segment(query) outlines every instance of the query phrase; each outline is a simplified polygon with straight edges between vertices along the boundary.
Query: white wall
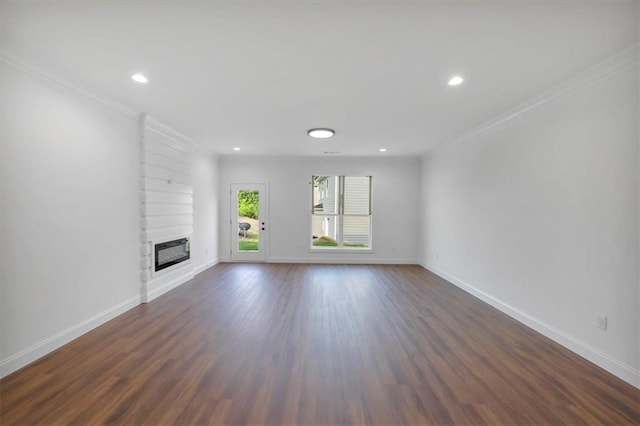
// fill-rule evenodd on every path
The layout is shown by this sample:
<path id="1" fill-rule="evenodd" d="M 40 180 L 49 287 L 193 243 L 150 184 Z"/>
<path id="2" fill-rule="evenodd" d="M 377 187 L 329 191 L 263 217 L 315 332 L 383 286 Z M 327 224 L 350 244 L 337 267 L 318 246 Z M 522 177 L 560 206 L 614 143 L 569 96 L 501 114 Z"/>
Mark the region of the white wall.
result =
<path id="1" fill-rule="evenodd" d="M 1 209 L 0 243 L 2 250 L 0 277 L 0 376 L 7 374 L 116 315 L 139 303 L 139 260 L 140 216 L 138 131 L 136 117 L 115 111 L 89 98 L 40 78 L 2 61 L 1 68 Z"/>
<path id="2" fill-rule="evenodd" d="M 193 210 L 194 225 L 191 252 L 194 265 L 194 272 L 198 273 L 218 262 L 218 229 L 219 225 L 218 214 L 218 190 L 219 186 L 218 169 L 218 158 L 201 152 L 193 157 L 192 167 L 193 185 L 194 192 L 193 197 Z"/>
<path id="3" fill-rule="evenodd" d="M 608 74 L 594 77 L 581 87 L 556 96 L 552 94 L 496 126 L 445 145 L 426 157 L 423 163 L 422 216 L 427 220 L 423 233 L 423 265 L 496 306 L 635 385 L 640 386 L 639 326 L 640 318 L 638 261 L 639 257 L 638 96 L 638 69 L 637 65 L 616 70 L 609 68 Z M 596 312 L 608 315 L 608 330 L 604 331 L 595 328 Z"/>
<path id="4" fill-rule="evenodd" d="M 371 263 L 419 263 L 419 234 L 420 163 L 419 159 L 367 158 L 314 158 L 234 157 L 229 156 L 220 158 L 220 256 L 222 260 L 229 260 L 230 241 L 230 183 L 268 183 L 269 198 L 268 203 L 269 216 L 268 237 L 269 243 L 267 261 L 276 262 L 344 262 Z M 310 251 L 311 175 L 329 175 L 333 174 L 372 175 L 372 204 L 373 216 L 372 253 L 356 251 L 345 253 Z"/>
<path id="5" fill-rule="evenodd" d="M 102 103 L 95 97 L 3 59 L 1 73 L 1 214 L 0 238 L 2 250 L 0 276 L 0 377 L 8 374 L 133 307 L 146 297 L 139 267 L 149 268 L 149 262 L 141 262 L 141 238 L 170 230 L 172 225 L 189 225 L 186 233 L 192 235 L 192 260 L 185 276 L 191 276 L 218 262 L 218 160 L 200 151 L 192 141 L 182 155 L 156 143 L 162 134 L 141 149 L 138 114 L 111 103 Z M 152 203 L 154 196 L 170 196 L 178 189 L 189 194 L 189 203 L 173 206 L 166 202 Z M 169 170 L 175 178 L 170 185 L 155 176 Z M 155 129 L 169 129 L 152 119 Z M 180 134 L 174 134 L 167 143 L 181 139 Z M 181 284 L 187 279 L 171 281 L 171 287 Z M 188 176 L 187 182 L 178 182 L 181 175 Z M 170 288 L 162 288 L 155 296 Z"/>

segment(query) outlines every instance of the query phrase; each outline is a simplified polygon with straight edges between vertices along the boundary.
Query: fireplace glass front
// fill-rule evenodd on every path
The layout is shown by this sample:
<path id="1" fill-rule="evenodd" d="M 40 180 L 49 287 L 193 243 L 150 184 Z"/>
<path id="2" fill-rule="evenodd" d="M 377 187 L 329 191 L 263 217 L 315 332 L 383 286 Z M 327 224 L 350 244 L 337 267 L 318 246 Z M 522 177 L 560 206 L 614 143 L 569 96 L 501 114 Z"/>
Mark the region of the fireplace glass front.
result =
<path id="1" fill-rule="evenodd" d="M 181 262 L 188 260 L 190 257 L 190 245 L 188 237 L 176 240 L 155 244 L 155 270 L 156 272 Z"/>

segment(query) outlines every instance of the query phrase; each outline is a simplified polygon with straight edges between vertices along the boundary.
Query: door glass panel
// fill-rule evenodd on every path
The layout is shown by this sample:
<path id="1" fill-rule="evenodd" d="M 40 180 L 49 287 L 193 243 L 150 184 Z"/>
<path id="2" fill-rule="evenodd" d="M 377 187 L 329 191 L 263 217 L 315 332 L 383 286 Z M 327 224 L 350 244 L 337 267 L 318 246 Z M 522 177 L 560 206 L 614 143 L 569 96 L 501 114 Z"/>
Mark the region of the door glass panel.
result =
<path id="1" fill-rule="evenodd" d="M 237 205 L 238 241 L 238 251 L 259 251 L 259 199 L 259 190 L 239 190 L 237 194 L 238 206 Z"/>

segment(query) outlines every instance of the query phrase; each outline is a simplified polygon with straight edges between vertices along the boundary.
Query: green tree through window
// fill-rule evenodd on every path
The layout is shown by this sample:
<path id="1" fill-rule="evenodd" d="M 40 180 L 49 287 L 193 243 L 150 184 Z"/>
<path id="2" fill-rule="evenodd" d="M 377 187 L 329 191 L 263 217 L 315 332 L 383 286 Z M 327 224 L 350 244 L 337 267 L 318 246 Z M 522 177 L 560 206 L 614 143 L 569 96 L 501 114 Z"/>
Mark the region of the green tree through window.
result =
<path id="1" fill-rule="evenodd" d="M 246 217 L 254 219 L 258 219 L 258 206 L 259 194 L 258 190 L 242 190 L 238 192 L 238 215 L 242 217 Z"/>

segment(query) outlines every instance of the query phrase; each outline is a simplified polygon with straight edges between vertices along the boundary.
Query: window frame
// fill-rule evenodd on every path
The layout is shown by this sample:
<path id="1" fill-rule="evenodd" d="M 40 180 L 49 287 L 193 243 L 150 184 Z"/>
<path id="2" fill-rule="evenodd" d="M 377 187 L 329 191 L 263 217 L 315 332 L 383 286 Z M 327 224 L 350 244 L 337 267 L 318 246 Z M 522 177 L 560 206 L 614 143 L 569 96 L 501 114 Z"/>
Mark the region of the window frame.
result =
<path id="1" fill-rule="evenodd" d="M 372 184 L 373 177 L 369 175 L 324 174 L 313 174 L 311 180 L 310 203 L 311 207 L 310 216 L 310 251 L 352 252 L 356 251 L 367 252 L 373 252 L 373 237 Z M 368 200 L 367 213 L 345 213 L 345 181 L 349 178 L 368 178 Z M 315 194 L 316 180 L 323 177 L 330 178 L 337 178 L 337 192 L 335 212 L 327 213 L 322 211 L 318 212 L 314 203 L 316 200 Z M 367 246 L 363 247 L 344 245 L 344 217 L 363 217 L 368 218 L 368 239 Z M 337 246 L 314 246 L 314 241 L 315 217 L 333 218 L 336 228 Z M 318 200 L 322 198 L 322 193 L 328 190 L 325 188 L 318 188 Z"/>

